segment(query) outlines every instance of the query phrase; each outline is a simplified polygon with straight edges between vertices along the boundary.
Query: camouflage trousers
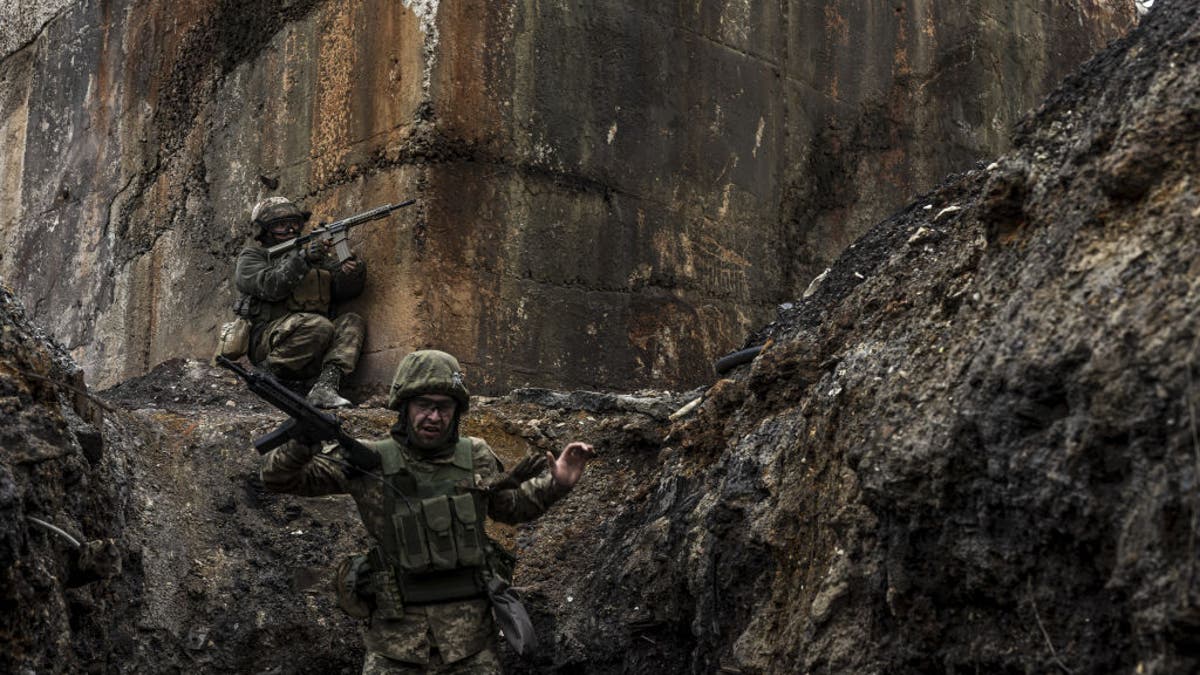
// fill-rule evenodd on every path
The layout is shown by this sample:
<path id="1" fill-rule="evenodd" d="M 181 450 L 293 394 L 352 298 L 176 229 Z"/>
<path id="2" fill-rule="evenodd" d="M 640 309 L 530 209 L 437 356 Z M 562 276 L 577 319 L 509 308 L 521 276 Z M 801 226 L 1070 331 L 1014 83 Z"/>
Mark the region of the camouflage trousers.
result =
<path id="1" fill-rule="evenodd" d="M 503 672 L 497 653 L 492 647 L 488 647 L 474 655 L 451 664 L 443 664 L 438 653 L 432 653 L 430 663 L 426 664 L 416 664 L 397 661 L 375 652 L 367 651 L 361 675 L 414 675 L 426 673 L 444 675 L 495 675 Z"/>
<path id="2" fill-rule="evenodd" d="M 319 375 L 324 365 L 334 365 L 344 374 L 351 372 L 356 366 L 365 334 L 365 322 L 359 315 L 352 313 L 345 314 L 332 321 L 320 314 L 306 313 L 293 313 L 270 322 L 260 331 L 250 351 L 251 360 L 254 364 L 263 366 L 279 377 L 297 380 L 308 379 Z"/>

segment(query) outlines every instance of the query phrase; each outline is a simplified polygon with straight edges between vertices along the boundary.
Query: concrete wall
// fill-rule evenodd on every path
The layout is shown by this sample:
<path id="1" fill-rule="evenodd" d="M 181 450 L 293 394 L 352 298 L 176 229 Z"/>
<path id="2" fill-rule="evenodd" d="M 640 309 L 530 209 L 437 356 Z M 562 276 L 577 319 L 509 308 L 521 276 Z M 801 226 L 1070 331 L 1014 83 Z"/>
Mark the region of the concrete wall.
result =
<path id="1" fill-rule="evenodd" d="M 0 58 L 0 276 L 83 363 L 93 384 L 113 384 L 171 357 L 207 355 L 233 300 L 230 266 L 246 235 L 249 205 L 274 193 L 299 199 L 325 220 L 409 196 L 420 202 L 353 235 L 369 270 L 369 291 L 351 306 L 368 317 L 369 335 L 357 383 L 371 387 L 387 379 L 400 356 L 414 347 L 437 346 L 460 355 L 477 390 L 494 392 L 525 384 L 575 388 L 682 387 L 709 380 L 711 363 L 792 298 L 866 227 L 939 179 L 1007 148 L 1010 126 L 1066 73 L 1134 21 L 1133 4 L 1120 0 L 933 3 L 929 0 L 648 3 L 596 0 L 469 2 L 272 0 L 91 0 L 0 4 L 0 22 L 22 22 Z"/>

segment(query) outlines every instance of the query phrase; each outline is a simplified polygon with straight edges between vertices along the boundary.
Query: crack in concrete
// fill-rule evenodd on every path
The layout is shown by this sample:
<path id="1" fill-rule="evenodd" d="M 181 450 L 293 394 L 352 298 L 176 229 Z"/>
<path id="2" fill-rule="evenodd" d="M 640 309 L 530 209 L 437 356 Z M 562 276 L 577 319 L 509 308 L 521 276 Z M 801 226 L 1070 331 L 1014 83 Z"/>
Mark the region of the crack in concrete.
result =
<path id="1" fill-rule="evenodd" d="M 133 173 L 121 188 L 117 190 L 108 201 L 105 212 L 105 220 L 102 226 L 101 232 L 102 236 L 107 237 L 108 232 L 113 216 L 112 211 L 118 199 L 129 189 L 136 178 L 138 177 L 139 173 Z"/>
<path id="2" fill-rule="evenodd" d="M 526 282 L 542 287 L 577 290 L 584 293 L 593 293 L 607 295 L 627 296 L 642 295 L 645 289 L 657 289 L 674 298 L 674 291 L 682 290 L 696 292 L 699 296 L 688 303 L 695 304 L 699 302 L 728 302 L 739 306 L 754 305 L 758 302 L 753 298 L 744 298 L 731 293 L 724 294 L 707 292 L 701 286 L 687 283 L 678 279 L 670 283 L 658 281 L 647 281 L 635 287 L 604 285 L 591 285 L 581 282 L 562 282 L 534 276 L 524 276 L 508 270 L 492 272 L 495 276 L 521 282 Z M 773 301 L 762 301 L 770 306 L 774 305 Z"/>
<path id="3" fill-rule="evenodd" d="M 699 38 L 704 41 L 740 55 L 748 59 L 764 63 L 771 66 L 774 70 L 778 71 L 782 69 L 781 65 L 764 56 L 750 52 L 694 29 L 678 24 L 670 23 L 662 19 L 659 15 L 651 13 L 639 13 L 649 23 L 670 30 L 676 30 Z M 786 16 L 780 16 L 781 25 L 786 26 Z"/>
<path id="4" fill-rule="evenodd" d="M 34 33 L 32 37 L 8 53 L 0 57 L 0 67 L 2 67 L 10 58 L 23 51 L 38 41 L 46 31 L 50 24 L 56 21 L 69 11 L 71 7 L 65 6 L 41 24 Z"/>
<path id="5" fill-rule="evenodd" d="M 739 55 L 749 60 L 765 64 L 771 67 L 774 73 L 778 75 L 782 72 L 783 68 L 781 64 L 761 55 L 750 52 L 707 35 L 689 28 L 680 28 L 681 31 L 695 36 L 709 43 Z"/>

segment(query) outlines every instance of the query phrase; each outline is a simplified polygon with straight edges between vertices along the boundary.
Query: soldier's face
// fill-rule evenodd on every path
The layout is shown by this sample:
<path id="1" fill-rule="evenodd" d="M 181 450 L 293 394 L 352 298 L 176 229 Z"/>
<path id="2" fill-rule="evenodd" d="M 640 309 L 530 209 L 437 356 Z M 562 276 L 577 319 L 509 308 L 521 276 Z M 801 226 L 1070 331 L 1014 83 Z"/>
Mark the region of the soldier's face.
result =
<path id="1" fill-rule="evenodd" d="M 270 238 L 276 243 L 281 243 L 294 238 L 298 235 L 302 226 L 302 221 L 295 219 L 287 219 L 283 220 L 278 220 L 267 224 L 267 231 Z"/>
<path id="2" fill-rule="evenodd" d="M 458 403 L 449 395 L 427 394 L 413 398 L 407 406 L 408 425 L 411 440 L 421 449 L 432 449 L 444 445 L 448 438 Z"/>

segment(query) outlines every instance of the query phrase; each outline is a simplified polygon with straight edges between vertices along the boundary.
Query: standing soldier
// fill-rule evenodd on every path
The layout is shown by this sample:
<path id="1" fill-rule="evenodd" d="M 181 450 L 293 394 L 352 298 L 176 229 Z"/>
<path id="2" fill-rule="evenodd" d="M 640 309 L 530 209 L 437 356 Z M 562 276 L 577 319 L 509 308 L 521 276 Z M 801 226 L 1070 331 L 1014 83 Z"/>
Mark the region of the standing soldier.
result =
<path id="1" fill-rule="evenodd" d="M 268 248 L 296 238 L 310 215 L 285 197 L 272 197 L 258 203 L 250 216 L 257 230 L 258 245 L 252 244 L 242 249 L 236 264 L 235 285 L 240 294 L 235 310 L 252 324 L 248 347 L 251 362 L 264 367 L 280 378 L 295 380 L 317 379 L 306 397 L 315 407 L 334 408 L 351 404 L 338 393 L 342 376 L 353 371 L 357 363 L 365 333 L 365 323 L 359 315 L 349 312 L 333 318 L 333 303 L 353 298 L 361 293 L 365 279 L 365 264 L 353 257 L 338 265 L 330 254 L 331 242 L 315 241 L 276 257 L 268 255 Z"/>
<path id="2" fill-rule="evenodd" d="M 391 386 L 388 407 L 400 413 L 388 438 L 362 442 L 378 458 L 380 468 L 370 472 L 349 468 L 335 445 L 322 453 L 318 447 L 292 441 L 268 454 L 261 475 L 267 490 L 310 496 L 343 493 L 352 494 L 375 548 L 342 566 L 338 576 L 339 601 L 345 609 L 370 621 L 364 636 L 367 653 L 362 673 L 497 673 L 501 670 L 496 649 L 497 628 L 488 599 L 491 593 L 499 615 L 505 604 L 495 591 L 506 587 L 511 559 L 484 532 L 486 517 L 510 524 L 537 518 L 573 488 L 594 453 L 590 444 L 569 443 L 557 459 L 547 452 L 548 471 L 526 459 L 506 476 L 491 448 L 482 439 L 459 436 L 459 423 L 470 402 L 456 358 L 442 351 L 425 350 L 408 354 L 400 363 Z"/>

